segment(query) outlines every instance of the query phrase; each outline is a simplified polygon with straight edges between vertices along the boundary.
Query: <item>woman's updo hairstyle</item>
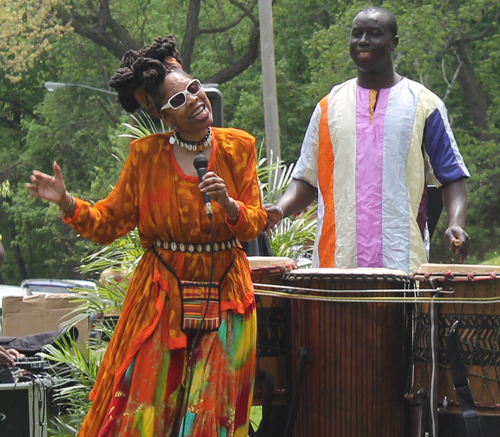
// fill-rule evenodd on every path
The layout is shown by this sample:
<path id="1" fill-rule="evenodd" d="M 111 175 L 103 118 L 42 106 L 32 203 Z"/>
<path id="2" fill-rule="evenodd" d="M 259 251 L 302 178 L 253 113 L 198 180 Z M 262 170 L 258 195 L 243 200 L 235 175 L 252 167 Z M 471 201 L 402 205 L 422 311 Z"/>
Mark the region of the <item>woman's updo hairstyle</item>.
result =
<path id="1" fill-rule="evenodd" d="M 166 69 L 160 61 L 149 58 L 139 57 L 133 65 L 133 74 L 137 81 L 147 93 L 151 94 L 154 93 L 163 82 L 166 75 Z"/>
<path id="2" fill-rule="evenodd" d="M 150 46 L 145 46 L 141 51 L 142 55 L 149 58 L 156 59 L 165 64 L 170 64 L 165 58 L 173 58 L 179 65 L 182 69 L 182 63 L 179 51 L 176 48 L 176 41 L 172 35 L 169 35 L 164 38 L 160 37 L 155 38 L 155 42 Z"/>
<path id="3" fill-rule="evenodd" d="M 175 39 L 170 35 L 165 38 L 157 37 L 153 46 L 146 46 L 142 49 L 138 51 L 131 50 L 125 53 L 120 63 L 120 67 L 114 74 L 109 82 L 109 86 L 117 91 L 118 95 L 118 101 L 126 112 L 132 113 L 140 109 L 141 105 L 137 100 L 135 93 L 138 89 L 143 89 L 147 94 L 154 95 L 163 82 L 167 73 L 176 69 L 169 63 L 164 63 L 165 58 L 170 57 L 174 59 L 180 64 L 180 56 L 178 51 L 175 47 Z"/>

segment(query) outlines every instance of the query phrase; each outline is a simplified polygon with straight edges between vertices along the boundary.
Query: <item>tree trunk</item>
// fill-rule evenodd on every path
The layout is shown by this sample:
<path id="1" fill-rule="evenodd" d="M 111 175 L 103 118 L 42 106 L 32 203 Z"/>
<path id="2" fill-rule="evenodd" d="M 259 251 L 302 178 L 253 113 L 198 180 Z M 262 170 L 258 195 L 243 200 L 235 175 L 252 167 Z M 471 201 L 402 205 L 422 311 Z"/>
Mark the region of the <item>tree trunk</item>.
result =
<path id="1" fill-rule="evenodd" d="M 184 37 L 181 49 L 181 56 L 183 68 L 189 74 L 194 49 L 195 41 L 198 32 L 199 24 L 199 16 L 201 4 L 201 0 L 191 0 L 190 3 L 187 21 L 186 31 Z"/>
<path id="2" fill-rule="evenodd" d="M 131 36 L 127 30 L 112 18 L 109 9 L 109 5 L 105 2 L 100 3 L 99 15 L 94 15 L 90 10 L 89 15 L 83 16 L 62 8 L 58 8 L 58 16 L 67 22 L 71 21 L 71 25 L 76 33 L 91 40 L 99 46 L 104 47 L 120 60 L 125 52 L 131 49 L 137 50 L 141 48 L 142 44 Z"/>
<path id="3" fill-rule="evenodd" d="M 488 114 L 488 102 L 482 85 L 476 74 L 473 66 L 469 60 L 466 49 L 462 48 L 456 51 L 462 63 L 462 65 L 457 77 L 457 81 L 460 86 L 468 108 L 470 113 L 471 119 L 478 130 L 478 138 L 483 141 L 496 140 L 496 136 L 488 132 L 489 119 Z"/>
<path id="4" fill-rule="evenodd" d="M 13 249 L 16 260 L 21 278 L 23 280 L 28 278 L 28 276 L 25 263 L 19 245 L 15 244 L 17 245 L 13 245 Z M 15 241 L 17 236 L 17 234 L 14 227 L 13 226 L 11 233 L 12 240 Z"/>
<path id="5" fill-rule="evenodd" d="M 259 54 L 259 47 L 260 31 L 258 26 L 254 26 L 250 35 L 248 50 L 246 54 L 233 62 L 232 64 L 221 70 L 214 75 L 204 79 L 209 83 L 216 83 L 221 84 L 229 81 L 243 72 L 251 65 L 255 62 Z"/>
<path id="6" fill-rule="evenodd" d="M 121 59 L 125 52 L 131 49 L 137 50 L 141 48 L 142 44 L 131 36 L 125 27 L 119 24 L 112 18 L 107 0 L 100 0 L 99 11 L 89 11 L 88 15 L 84 16 L 77 14 L 74 11 L 58 8 L 58 16 L 66 22 L 71 22 L 73 28 L 76 33 L 91 40 L 97 45 L 105 48 L 118 58 Z M 219 28 L 202 28 L 201 33 L 223 32 L 239 23 L 243 17 L 247 17 L 253 21 L 254 25 L 249 36 L 249 44 L 247 52 L 229 65 L 207 78 L 199 77 L 205 82 L 225 83 L 242 73 L 257 59 L 259 51 L 259 32 L 258 19 L 254 17 L 250 11 L 246 10 L 244 6 L 237 4 L 245 13 L 234 22 L 225 27 Z M 181 49 L 181 57 L 184 70 L 188 73 L 190 72 L 196 37 L 200 34 L 199 17 L 201 6 L 201 0 L 190 0 L 186 30 Z"/>

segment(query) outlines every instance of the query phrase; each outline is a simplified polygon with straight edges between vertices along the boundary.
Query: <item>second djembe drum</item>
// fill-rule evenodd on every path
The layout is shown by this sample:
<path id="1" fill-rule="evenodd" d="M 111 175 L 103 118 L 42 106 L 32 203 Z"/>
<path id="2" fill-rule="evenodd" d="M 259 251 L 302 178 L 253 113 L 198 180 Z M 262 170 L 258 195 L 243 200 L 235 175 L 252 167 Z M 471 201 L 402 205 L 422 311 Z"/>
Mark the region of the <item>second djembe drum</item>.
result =
<path id="1" fill-rule="evenodd" d="M 500 296 L 500 266 L 423 264 L 415 275 L 415 279 L 420 283 L 420 288 L 442 290 L 438 295 L 449 300 L 436 304 L 436 336 L 437 376 L 435 380 L 435 387 L 431 387 L 431 357 L 429 304 L 416 305 L 415 330 L 412 358 L 414 366 L 413 392 L 423 389 L 437 392 L 437 401 L 440 407 L 444 406 L 449 411 L 460 411 L 447 358 L 444 338 L 454 324 L 460 357 L 466 369 L 472 397 L 482 415 L 500 415 L 500 303 L 496 302 Z"/>
<path id="2" fill-rule="evenodd" d="M 283 275 L 297 267 L 294 261 L 286 257 L 248 257 L 251 270 L 252 281 L 254 282 L 258 324 L 257 333 L 257 363 L 258 371 L 268 371 L 274 378 L 274 388 L 273 403 L 286 405 L 288 400 L 290 372 L 288 371 L 289 363 L 287 362 L 289 337 L 289 306 L 286 299 L 272 295 L 272 291 L 283 291 L 278 286 L 283 286 Z M 254 395 L 254 403 L 259 405 L 262 401 L 262 387 L 256 383 Z"/>

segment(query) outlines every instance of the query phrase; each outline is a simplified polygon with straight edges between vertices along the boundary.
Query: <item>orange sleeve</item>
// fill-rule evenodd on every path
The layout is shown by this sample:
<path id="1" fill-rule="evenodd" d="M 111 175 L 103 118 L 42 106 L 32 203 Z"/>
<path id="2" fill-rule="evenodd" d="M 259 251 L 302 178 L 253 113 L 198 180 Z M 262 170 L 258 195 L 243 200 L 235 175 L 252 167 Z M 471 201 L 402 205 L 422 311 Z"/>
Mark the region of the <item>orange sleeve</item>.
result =
<path id="1" fill-rule="evenodd" d="M 76 206 L 75 212 L 71 218 L 63 217 L 64 222 L 70 225 L 83 237 L 104 245 L 108 244 L 135 228 L 138 222 L 139 214 L 137 195 L 137 183 L 136 179 L 137 163 L 135 148 L 131 146 L 130 152 L 117 183 L 109 195 L 103 200 L 93 206 L 88 202 L 75 198 Z"/>
<path id="2" fill-rule="evenodd" d="M 255 142 L 255 138 L 246 132 L 233 130 L 239 133 L 238 137 L 228 138 L 228 141 L 234 140 L 234 152 L 232 162 L 227 162 L 227 168 L 232 171 L 232 179 L 234 182 L 234 188 L 236 192 L 233 194 L 230 189 L 228 194 L 238 201 L 240 208 L 240 212 L 238 220 L 235 224 L 231 224 L 226 218 L 226 223 L 230 228 L 238 240 L 244 242 L 254 240 L 262 231 L 266 222 L 266 212 L 262 205 L 260 188 L 257 176 Z"/>

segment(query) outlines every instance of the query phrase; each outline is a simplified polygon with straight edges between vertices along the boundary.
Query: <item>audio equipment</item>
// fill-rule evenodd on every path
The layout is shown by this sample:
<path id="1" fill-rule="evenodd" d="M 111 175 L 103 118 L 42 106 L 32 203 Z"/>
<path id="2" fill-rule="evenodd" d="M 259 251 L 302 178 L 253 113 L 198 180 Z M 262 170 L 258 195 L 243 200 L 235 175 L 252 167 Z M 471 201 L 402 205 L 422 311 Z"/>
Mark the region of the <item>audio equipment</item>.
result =
<path id="1" fill-rule="evenodd" d="M 50 367 L 49 361 L 41 357 L 35 356 L 33 357 L 28 357 L 20 358 L 16 359 L 15 364 L 16 367 L 33 372 L 41 371 Z"/>
<path id="2" fill-rule="evenodd" d="M 0 384 L 0 437 L 47 437 L 48 413 L 46 398 L 47 390 L 41 377 L 29 382 L 22 382 L 6 384 Z"/>

